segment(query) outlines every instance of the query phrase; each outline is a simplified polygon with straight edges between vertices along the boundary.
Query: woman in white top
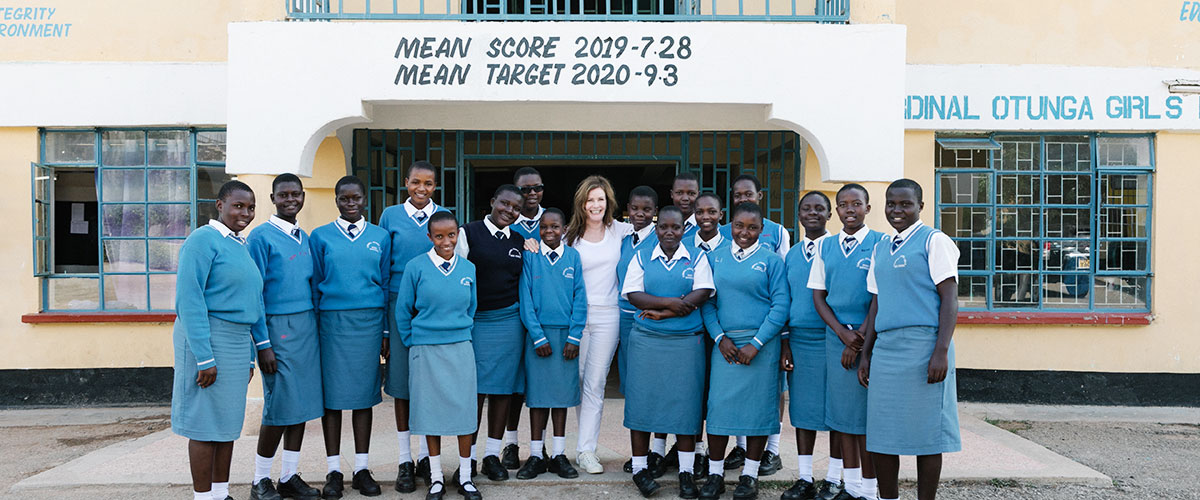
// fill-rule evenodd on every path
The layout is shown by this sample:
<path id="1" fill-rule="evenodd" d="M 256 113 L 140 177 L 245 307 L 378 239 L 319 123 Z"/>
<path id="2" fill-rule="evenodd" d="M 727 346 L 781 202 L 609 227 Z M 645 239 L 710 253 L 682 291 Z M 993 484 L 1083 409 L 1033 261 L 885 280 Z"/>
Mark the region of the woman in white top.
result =
<path id="1" fill-rule="evenodd" d="M 588 308 L 587 321 L 580 346 L 579 360 L 582 388 L 582 402 L 578 410 L 579 420 L 579 431 L 577 464 L 589 473 L 598 474 L 604 471 L 595 453 L 603 408 L 604 388 L 619 338 L 619 319 L 617 273 L 622 238 L 633 231 L 633 225 L 613 219 L 618 207 L 611 183 L 603 176 L 590 176 L 581 182 L 574 197 L 572 215 L 567 229 L 566 242 L 580 253 L 583 277 L 587 293 Z"/>

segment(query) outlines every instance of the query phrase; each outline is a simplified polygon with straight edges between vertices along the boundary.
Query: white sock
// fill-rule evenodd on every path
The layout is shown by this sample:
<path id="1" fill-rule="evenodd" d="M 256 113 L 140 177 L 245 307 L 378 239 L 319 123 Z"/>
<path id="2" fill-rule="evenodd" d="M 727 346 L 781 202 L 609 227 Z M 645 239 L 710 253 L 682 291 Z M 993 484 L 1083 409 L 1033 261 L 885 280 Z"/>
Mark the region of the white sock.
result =
<path id="1" fill-rule="evenodd" d="M 875 500 L 878 498 L 877 483 L 877 478 L 863 478 L 862 481 L 861 496 L 867 500 Z"/>
<path id="2" fill-rule="evenodd" d="M 340 455 L 335 455 L 326 457 L 327 463 L 327 472 L 341 472 L 341 460 Z"/>
<path id="3" fill-rule="evenodd" d="M 488 437 L 486 443 L 485 448 L 484 457 L 493 456 L 499 457 L 502 445 L 502 440 Z M 474 456 L 474 453 L 471 454 Z"/>
<path id="4" fill-rule="evenodd" d="M 769 435 L 766 446 L 766 450 L 778 455 L 779 451 L 780 433 Z M 782 429 L 782 422 L 781 427 Z"/>
<path id="5" fill-rule="evenodd" d="M 552 439 L 552 456 L 556 457 L 565 453 L 565 436 L 553 436 Z"/>
<path id="6" fill-rule="evenodd" d="M 679 470 L 681 473 L 686 472 L 694 472 L 694 462 L 695 452 L 690 452 L 678 451 L 679 466 Z"/>
<path id="7" fill-rule="evenodd" d="M 431 484 L 437 482 L 444 482 L 444 475 L 441 464 L 440 455 L 429 455 L 430 465 Z M 468 464 L 468 476 L 469 474 L 469 462 Z"/>
<path id="8" fill-rule="evenodd" d="M 760 461 L 753 460 L 746 457 L 744 464 L 742 475 L 747 475 L 754 478 L 757 478 L 760 464 Z"/>
<path id="9" fill-rule="evenodd" d="M 417 459 L 419 460 L 430 456 L 428 446 L 427 440 L 425 436 L 419 436 L 419 442 Z"/>
<path id="10" fill-rule="evenodd" d="M 512 444 L 518 444 L 518 430 L 506 430 L 504 434 L 503 441 L 505 445 Z"/>
<path id="11" fill-rule="evenodd" d="M 474 459 L 477 455 L 477 444 L 472 444 L 470 448 L 470 457 Z"/>
<path id="12" fill-rule="evenodd" d="M 861 496 L 861 489 L 862 483 L 861 468 L 845 468 L 843 472 L 845 480 L 845 487 L 846 491 L 856 497 Z"/>
<path id="13" fill-rule="evenodd" d="M 412 461 L 411 450 L 411 431 L 397 431 L 397 436 L 399 448 L 398 461 L 399 464 L 403 464 Z"/>
<path id="14" fill-rule="evenodd" d="M 724 477 L 724 460 L 714 460 L 710 459 L 709 464 L 709 474 Z"/>
<path id="15" fill-rule="evenodd" d="M 744 451 L 747 447 L 746 437 L 744 436 L 736 436 L 736 446 L 742 448 Z"/>
<path id="16" fill-rule="evenodd" d="M 539 456 L 542 458 L 546 458 L 542 452 L 544 445 L 544 440 L 530 440 L 530 457 Z"/>
<path id="17" fill-rule="evenodd" d="M 804 480 L 813 483 L 813 455 L 798 455 L 798 479 Z"/>
<path id="18" fill-rule="evenodd" d="M 659 454 L 664 456 L 666 448 L 666 438 L 653 438 L 650 445 L 650 452 Z"/>
<path id="19" fill-rule="evenodd" d="M 211 495 L 214 500 L 225 500 L 228 496 L 229 486 L 229 482 L 220 482 L 222 483 L 212 482 L 211 485 Z"/>
<path id="20" fill-rule="evenodd" d="M 269 477 L 274 457 L 266 457 L 255 454 L 255 465 L 252 485 L 258 484 L 261 480 Z M 223 496 L 221 500 L 225 500 Z"/>
<path id="21" fill-rule="evenodd" d="M 702 440 L 697 440 L 695 447 L 695 453 L 702 455 L 708 455 L 708 451 L 704 441 Z"/>
<path id="22" fill-rule="evenodd" d="M 212 500 L 211 491 L 205 492 L 195 492 L 194 490 L 193 495 L 194 495 L 193 500 Z"/>
<path id="23" fill-rule="evenodd" d="M 459 468 L 460 472 L 459 483 L 464 484 L 471 482 L 470 470 L 472 458 L 468 457 L 459 457 Z"/>
<path id="24" fill-rule="evenodd" d="M 633 456 L 632 459 L 632 470 L 635 475 L 639 472 L 647 468 L 647 456 Z"/>
<path id="25" fill-rule="evenodd" d="M 355 453 L 355 459 L 354 474 L 364 469 L 368 469 L 368 461 L 369 453 Z"/>
<path id="26" fill-rule="evenodd" d="M 298 466 L 300 458 L 300 452 L 284 450 L 282 453 L 282 465 L 281 474 L 279 479 L 281 483 L 288 481 L 293 476 L 298 472 Z"/>
<path id="27" fill-rule="evenodd" d="M 829 458 L 826 481 L 836 485 L 841 482 L 843 470 L 843 460 L 839 458 L 833 458 Z"/>

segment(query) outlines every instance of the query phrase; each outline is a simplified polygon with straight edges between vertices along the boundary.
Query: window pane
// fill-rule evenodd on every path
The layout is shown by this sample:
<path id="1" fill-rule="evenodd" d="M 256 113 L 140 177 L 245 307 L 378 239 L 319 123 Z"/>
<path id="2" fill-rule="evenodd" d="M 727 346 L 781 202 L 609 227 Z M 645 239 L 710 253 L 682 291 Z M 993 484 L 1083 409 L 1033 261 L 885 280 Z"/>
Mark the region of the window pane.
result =
<path id="1" fill-rule="evenodd" d="M 1040 276 L 1034 273 L 1009 273 L 992 276 L 995 288 L 993 298 L 994 308 L 1028 308 L 1037 306 L 1040 295 Z"/>
<path id="2" fill-rule="evenodd" d="M 1001 150 L 994 155 L 994 168 L 998 170 L 1023 171 L 1031 171 L 1040 170 L 1040 139 L 1036 137 L 1005 136 L 994 138 L 1001 143 Z"/>
<path id="3" fill-rule="evenodd" d="M 108 310 L 148 310 L 147 297 L 147 275 L 142 275 L 105 275 L 104 284 L 104 308 Z"/>
<path id="4" fill-rule="evenodd" d="M 1086 237 L 1090 235 L 1091 209 L 1074 208 L 1066 209 L 1050 208 L 1045 211 L 1045 236 L 1050 237 L 1065 238 Z"/>
<path id="5" fill-rule="evenodd" d="M 45 163 L 96 163 L 95 144 L 95 132 L 46 132 L 44 145 L 45 151 Z"/>
<path id="6" fill-rule="evenodd" d="M 1149 209 L 1143 208 L 1102 208 L 1098 214 L 1097 225 L 1098 237 L 1111 237 L 1142 238 L 1148 236 L 1147 225 Z"/>
<path id="7" fill-rule="evenodd" d="M 187 130 L 169 131 L 159 131 L 148 132 L 149 160 L 149 165 L 164 166 L 185 166 L 191 164 L 190 151 L 190 134 Z"/>
<path id="8" fill-rule="evenodd" d="M 139 204 L 103 205 L 103 236 L 117 236 L 132 237 L 145 236 L 145 205 Z"/>
<path id="9" fill-rule="evenodd" d="M 940 145 L 936 147 L 935 168 L 988 168 L 988 150 L 982 149 L 943 149 Z"/>
<path id="10" fill-rule="evenodd" d="M 49 310 L 93 310 L 100 309 L 99 278 L 47 278 L 47 306 Z"/>
<path id="11" fill-rule="evenodd" d="M 174 236 L 185 237 L 189 233 L 190 215 L 190 205 L 178 204 L 169 205 L 149 205 L 149 237 L 161 237 Z"/>
<path id="12" fill-rule="evenodd" d="M 155 310 L 173 310 L 175 306 L 174 302 L 175 296 L 176 278 L 176 274 L 155 274 L 149 276 L 150 296 L 150 309 Z"/>
<path id="13" fill-rule="evenodd" d="M 1084 136 L 1047 136 L 1045 140 L 1046 170 L 1053 171 L 1085 172 L 1091 170 L 1091 154 L 1089 137 Z"/>
<path id="14" fill-rule="evenodd" d="M 223 167 L 197 167 L 196 172 L 196 195 L 198 199 L 215 199 L 220 187 L 226 182 L 232 179 L 232 176 L 227 175 Z"/>
<path id="15" fill-rule="evenodd" d="M 190 201 L 191 192 L 190 185 L 190 174 L 189 170 L 177 169 L 170 170 L 164 169 L 153 169 L 147 171 L 150 201 L 178 201 L 185 202 Z"/>
<path id="16" fill-rule="evenodd" d="M 205 200 L 203 201 L 197 201 L 197 208 L 196 227 L 201 227 L 208 224 L 209 220 L 218 218 L 218 213 L 215 207 L 215 203 L 212 201 Z"/>
<path id="17" fill-rule="evenodd" d="M 997 208 L 997 218 L 999 222 L 997 229 L 997 235 L 1003 237 L 1033 237 L 1039 235 L 1040 215 L 1041 210 L 1033 208 Z"/>
<path id="18" fill-rule="evenodd" d="M 987 308 L 986 300 L 987 276 L 960 276 L 958 283 L 958 294 L 959 306 L 965 308 Z"/>
<path id="19" fill-rule="evenodd" d="M 144 165 L 146 161 L 145 154 L 145 131 L 107 131 L 102 134 L 103 164 L 109 166 L 127 166 Z"/>
<path id="20" fill-rule="evenodd" d="M 997 257 L 995 265 L 996 270 L 1013 271 L 1029 271 L 1036 270 L 1038 256 L 1040 248 L 1034 240 L 1001 240 L 996 242 Z"/>
<path id="21" fill-rule="evenodd" d="M 196 133 L 197 151 L 197 161 L 206 162 L 226 162 L 226 132 L 222 131 L 206 131 Z"/>
<path id="22" fill-rule="evenodd" d="M 1114 241 L 1100 240 L 1098 244 L 1097 261 L 1097 268 L 1098 272 L 1111 271 L 1148 271 L 1148 243 L 1144 241 Z"/>
<path id="23" fill-rule="evenodd" d="M 146 272 L 146 240 L 136 239 L 138 240 L 107 240 L 103 241 L 104 255 L 104 272 L 109 273 L 119 272 L 123 273 L 136 272 Z"/>
<path id="24" fill-rule="evenodd" d="M 159 272 L 175 272 L 178 266 L 179 250 L 183 243 L 184 239 L 173 239 L 169 240 L 149 240 L 149 267 L 150 271 Z"/>
<path id="25" fill-rule="evenodd" d="M 1065 274 L 1061 275 L 1053 274 L 1044 276 L 1042 304 L 1045 308 L 1066 309 L 1085 309 L 1089 307 L 1090 275 L 1086 274 Z"/>
<path id="26" fill-rule="evenodd" d="M 102 184 L 103 195 L 102 200 L 106 202 L 135 201 L 145 201 L 145 170 L 139 169 L 102 169 Z"/>
<path id="27" fill-rule="evenodd" d="M 1104 167 L 1109 166 L 1131 166 L 1150 167 L 1152 163 L 1150 155 L 1150 137 L 1098 137 L 1097 142 L 1098 153 L 1097 162 L 1098 166 Z"/>
<path id="28" fill-rule="evenodd" d="M 1149 174 L 1107 174 L 1100 177 L 1100 187 L 1101 203 L 1118 205 L 1149 205 L 1149 189 L 1150 179 Z"/>
<path id="29" fill-rule="evenodd" d="M 1041 177 L 1036 175 L 1017 175 L 997 175 L 998 193 L 997 204 L 1014 205 L 1029 205 L 1041 203 Z"/>
<path id="30" fill-rule="evenodd" d="M 973 270 L 980 271 L 987 270 L 988 260 L 988 242 L 979 240 L 961 240 L 956 242 L 960 253 L 960 257 L 958 263 L 958 270 Z"/>
<path id="31" fill-rule="evenodd" d="M 1046 203 L 1064 205 L 1086 205 L 1091 203 L 1092 176 L 1087 175 L 1046 175 Z"/>
<path id="32" fill-rule="evenodd" d="M 1045 261 L 1043 269 L 1050 271 L 1090 271 L 1090 252 L 1088 240 L 1052 240 L 1044 242 L 1044 257 Z"/>
<path id="33" fill-rule="evenodd" d="M 988 237 L 991 230 L 990 208 L 982 207 L 946 207 L 941 210 L 940 230 L 952 237 Z"/>
<path id="34" fill-rule="evenodd" d="M 1150 281 L 1148 277 L 1125 277 L 1097 276 L 1094 282 L 1095 300 L 1095 308 L 1143 309 L 1147 308 L 1147 296 Z"/>
<path id="35" fill-rule="evenodd" d="M 989 184 L 989 174 L 983 173 L 941 173 L 939 177 L 941 190 L 940 197 L 942 203 L 962 203 L 967 204 L 990 203 L 991 190 Z"/>

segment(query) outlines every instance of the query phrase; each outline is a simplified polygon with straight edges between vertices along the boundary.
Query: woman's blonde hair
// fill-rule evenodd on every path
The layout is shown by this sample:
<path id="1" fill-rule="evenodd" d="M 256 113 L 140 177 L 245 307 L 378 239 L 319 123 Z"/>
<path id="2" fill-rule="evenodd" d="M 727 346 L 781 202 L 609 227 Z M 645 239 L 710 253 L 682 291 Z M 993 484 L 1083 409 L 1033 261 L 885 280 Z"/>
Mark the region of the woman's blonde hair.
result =
<path id="1" fill-rule="evenodd" d="M 593 190 L 599 188 L 603 190 L 606 198 L 606 207 L 603 222 L 605 227 L 611 226 L 617 207 L 614 190 L 609 180 L 602 176 L 594 175 L 586 178 L 580 183 L 574 195 L 571 218 L 567 228 L 567 244 L 572 245 L 583 235 L 586 229 L 587 213 L 585 208 L 589 193 Z"/>

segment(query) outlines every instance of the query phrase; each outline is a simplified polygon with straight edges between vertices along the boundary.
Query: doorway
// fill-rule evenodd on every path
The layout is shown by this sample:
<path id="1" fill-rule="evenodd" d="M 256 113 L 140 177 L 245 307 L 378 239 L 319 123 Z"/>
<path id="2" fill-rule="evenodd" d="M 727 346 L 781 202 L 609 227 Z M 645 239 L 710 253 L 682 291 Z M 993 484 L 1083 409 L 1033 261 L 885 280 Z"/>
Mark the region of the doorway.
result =
<path id="1" fill-rule="evenodd" d="M 542 206 L 559 208 L 570 219 L 573 208 L 573 197 L 578 186 L 587 176 L 600 175 L 608 179 L 613 185 L 618 207 L 617 219 L 622 219 L 630 190 L 639 185 L 651 186 L 660 196 L 660 205 L 669 204 L 669 191 L 678 166 L 677 162 L 665 161 L 655 162 L 611 160 L 483 160 L 466 162 L 468 170 L 474 178 L 469 204 L 472 208 L 471 219 L 476 220 L 490 212 L 489 202 L 496 187 L 513 182 L 513 174 L 521 167 L 533 167 L 540 172 L 545 187 Z"/>

